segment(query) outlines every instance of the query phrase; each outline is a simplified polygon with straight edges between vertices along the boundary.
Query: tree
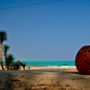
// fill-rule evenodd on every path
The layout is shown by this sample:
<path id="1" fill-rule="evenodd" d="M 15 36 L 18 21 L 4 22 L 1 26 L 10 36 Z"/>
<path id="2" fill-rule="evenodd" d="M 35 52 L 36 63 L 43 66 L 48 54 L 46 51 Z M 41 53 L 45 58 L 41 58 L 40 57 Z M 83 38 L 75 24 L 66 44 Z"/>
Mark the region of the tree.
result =
<path id="1" fill-rule="evenodd" d="M 9 69 L 13 66 L 14 62 L 14 56 L 11 54 L 9 54 L 6 59 L 7 59 L 6 62 L 7 69 Z"/>
<path id="2" fill-rule="evenodd" d="M 7 33 L 4 31 L 0 31 L 0 63 L 3 70 L 4 70 L 2 59 L 2 53 L 3 41 L 7 40 Z"/>
<path id="3" fill-rule="evenodd" d="M 7 70 L 8 69 L 7 62 L 8 61 L 6 61 L 8 56 L 7 52 L 9 49 L 10 48 L 9 45 L 5 44 L 4 47 L 4 55 L 6 66 Z"/>
<path id="4" fill-rule="evenodd" d="M 9 45 L 5 44 L 4 47 L 4 55 L 6 59 L 8 55 L 7 56 L 7 52 L 9 49 L 10 48 Z"/>

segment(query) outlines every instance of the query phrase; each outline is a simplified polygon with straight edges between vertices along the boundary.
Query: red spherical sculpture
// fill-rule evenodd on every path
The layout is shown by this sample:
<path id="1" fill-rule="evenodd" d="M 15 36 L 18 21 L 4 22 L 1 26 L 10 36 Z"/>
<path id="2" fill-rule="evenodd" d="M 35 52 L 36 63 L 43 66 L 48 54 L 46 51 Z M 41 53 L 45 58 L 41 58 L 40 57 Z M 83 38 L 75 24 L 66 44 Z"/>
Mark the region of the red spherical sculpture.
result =
<path id="1" fill-rule="evenodd" d="M 75 62 L 77 69 L 79 72 L 79 73 L 84 74 L 90 74 L 90 46 L 85 46 L 81 48 L 78 52 L 76 56 Z"/>

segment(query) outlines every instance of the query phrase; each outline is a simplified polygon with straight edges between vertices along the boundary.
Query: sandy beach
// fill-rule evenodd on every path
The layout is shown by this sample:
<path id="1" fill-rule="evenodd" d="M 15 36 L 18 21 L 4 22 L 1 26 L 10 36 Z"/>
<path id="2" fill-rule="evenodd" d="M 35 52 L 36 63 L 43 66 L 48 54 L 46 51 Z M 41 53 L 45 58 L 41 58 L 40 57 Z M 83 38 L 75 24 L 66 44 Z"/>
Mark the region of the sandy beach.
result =
<path id="1" fill-rule="evenodd" d="M 25 70 L 30 70 L 28 71 L 33 70 L 62 70 L 73 71 L 77 71 L 76 67 L 74 66 L 42 66 L 44 67 L 40 66 L 27 66 L 26 65 Z M 19 70 L 23 70 L 23 68 L 21 66 Z M 6 67 L 4 66 L 5 71 L 6 69 Z M 0 69 L 1 70 L 2 70 L 1 66 Z"/>
<path id="2" fill-rule="evenodd" d="M 74 66 L 46 66 L 42 67 L 29 67 L 31 68 L 26 67 L 26 70 L 30 69 L 31 70 L 62 70 L 73 71 L 77 71 L 76 67 Z"/>
<path id="3" fill-rule="evenodd" d="M 31 67 L 30 70 L 24 70 L 26 71 L 20 70 L 0 70 L 0 90 L 90 90 L 90 76 L 88 75 L 80 75 L 77 70 L 75 66 L 63 66 L 57 67 L 59 66 L 54 66 L 52 67 Z M 28 68 L 27 66 L 26 69 Z"/>

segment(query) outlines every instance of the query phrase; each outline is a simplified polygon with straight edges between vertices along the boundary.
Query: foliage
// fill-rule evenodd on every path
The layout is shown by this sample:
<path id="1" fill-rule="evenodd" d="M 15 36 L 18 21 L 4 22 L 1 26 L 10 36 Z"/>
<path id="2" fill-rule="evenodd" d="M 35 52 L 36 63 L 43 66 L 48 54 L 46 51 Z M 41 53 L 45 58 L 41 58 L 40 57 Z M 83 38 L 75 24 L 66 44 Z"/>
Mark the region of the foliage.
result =
<path id="1" fill-rule="evenodd" d="M 19 61 L 19 63 L 23 68 L 25 71 L 25 66 L 27 65 L 23 62 Z"/>
<path id="2" fill-rule="evenodd" d="M 26 64 L 18 60 L 19 61 L 14 61 L 14 56 L 11 54 L 9 54 L 6 59 L 6 62 L 5 62 L 7 69 L 8 71 L 8 69 L 13 70 L 18 70 L 20 67 L 21 65 L 25 71 L 25 68 Z"/>
<path id="3" fill-rule="evenodd" d="M 16 70 L 20 68 L 21 65 L 25 71 L 25 68 L 26 64 L 18 60 L 18 62 L 17 60 L 14 64 L 14 66 Z"/>
<path id="4" fill-rule="evenodd" d="M 9 45 L 5 44 L 4 47 L 4 52 L 5 52 L 11 47 Z"/>
<path id="5" fill-rule="evenodd" d="M 13 67 L 14 60 L 14 56 L 11 54 L 9 54 L 6 59 L 5 63 L 8 71 L 8 68 L 9 70 L 12 65 Z"/>
<path id="6" fill-rule="evenodd" d="M 7 40 L 7 33 L 4 31 L 0 31 L 0 42 L 3 43 L 3 41 Z"/>
<path id="7" fill-rule="evenodd" d="M 13 65 L 14 60 L 14 56 L 11 54 L 9 54 L 6 61 L 6 65 L 10 65 L 8 66 Z"/>

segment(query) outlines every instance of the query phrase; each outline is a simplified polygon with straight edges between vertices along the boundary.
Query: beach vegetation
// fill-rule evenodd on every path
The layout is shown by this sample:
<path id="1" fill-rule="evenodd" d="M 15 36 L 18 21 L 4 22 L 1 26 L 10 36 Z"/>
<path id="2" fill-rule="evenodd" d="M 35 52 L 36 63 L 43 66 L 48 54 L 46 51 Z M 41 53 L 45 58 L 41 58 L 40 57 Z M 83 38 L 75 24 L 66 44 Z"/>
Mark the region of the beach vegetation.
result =
<path id="1" fill-rule="evenodd" d="M 15 68 L 13 69 L 17 70 L 21 68 L 19 67 L 23 67 L 23 70 L 25 70 L 25 68 L 26 64 L 22 62 L 19 60 L 15 62 L 14 61 L 14 66 Z"/>
<path id="2" fill-rule="evenodd" d="M 5 65 L 7 66 L 7 70 L 11 69 L 13 67 L 14 63 L 14 56 L 11 54 L 9 54 L 6 59 Z"/>
<path id="3" fill-rule="evenodd" d="M 24 68 L 22 69 L 25 70 L 26 64 L 25 63 L 20 61 L 20 65 Z"/>
<path id="4" fill-rule="evenodd" d="M 21 66 L 23 69 L 24 70 L 25 70 L 26 64 L 23 62 L 19 60 L 17 61 L 15 61 L 15 56 L 14 58 L 13 54 L 8 54 L 8 49 L 9 51 L 10 46 L 6 44 L 4 45 L 3 43 L 6 39 L 7 41 L 7 33 L 4 31 L 0 31 L 0 63 L 3 71 L 4 69 L 11 70 L 18 70 Z M 4 52 L 4 56 L 5 64 L 4 64 L 6 68 L 4 68 L 3 63 L 2 59 L 3 61 L 2 55 L 3 57 L 2 48 Z"/>

